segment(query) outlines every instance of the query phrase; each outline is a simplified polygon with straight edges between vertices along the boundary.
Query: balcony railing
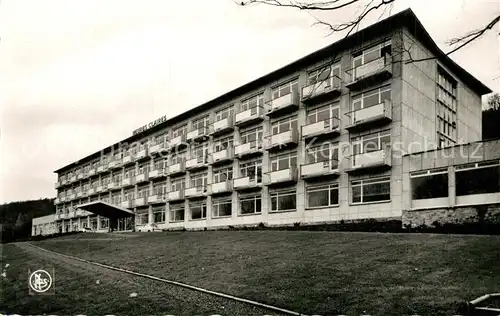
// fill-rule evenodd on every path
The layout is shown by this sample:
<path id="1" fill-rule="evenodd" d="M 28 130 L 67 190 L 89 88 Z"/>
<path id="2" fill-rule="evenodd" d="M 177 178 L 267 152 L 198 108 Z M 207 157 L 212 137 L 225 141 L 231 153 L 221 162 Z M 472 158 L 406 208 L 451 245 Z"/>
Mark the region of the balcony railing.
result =
<path id="1" fill-rule="evenodd" d="M 119 188 L 121 184 L 121 182 L 111 181 L 113 182 L 108 183 L 107 188 L 109 190 L 114 190 Z"/>
<path id="2" fill-rule="evenodd" d="M 195 140 L 202 139 L 208 136 L 209 135 L 209 131 L 207 127 L 203 127 L 205 128 L 198 128 L 191 131 L 187 133 L 186 140 L 189 141 Z"/>
<path id="3" fill-rule="evenodd" d="M 155 178 L 166 177 L 167 175 L 166 170 L 163 168 L 159 169 L 153 169 L 149 171 L 149 178 Z"/>
<path id="4" fill-rule="evenodd" d="M 255 175 L 251 176 L 241 177 L 233 179 L 233 188 L 236 190 L 246 189 L 249 188 L 258 187 L 262 185 L 262 177 L 259 177 Z"/>
<path id="5" fill-rule="evenodd" d="M 89 187 L 88 191 L 87 192 L 88 195 L 91 195 L 96 193 L 96 187 Z"/>
<path id="6" fill-rule="evenodd" d="M 135 155 L 135 159 L 138 160 L 144 159 L 148 157 L 148 146 L 144 145 L 142 145 L 139 149 Z"/>
<path id="7" fill-rule="evenodd" d="M 133 177 L 126 177 L 122 179 L 122 186 L 126 187 L 135 185 L 136 181 L 136 179 L 133 175 Z"/>
<path id="8" fill-rule="evenodd" d="M 168 199 L 167 198 L 167 194 L 153 194 L 155 195 L 150 195 L 147 199 L 148 203 L 154 204 L 157 203 L 166 203 Z"/>
<path id="9" fill-rule="evenodd" d="M 77 180 L 77 176 L 75 175 L 74 175 L 70 177 L 70 182 L 75 182 Z"/>
<path id="10" fill-rule="evenodd" d="M 297 180 L 297 170 L 296 166 L 291 166 L 290 168 L 279 170 L 269 172 L 269 184 L 276 184 L 286 182 L 296 182 Z"/>
<path id="11" fill-rule="evenodd" d="M 290 129 L 290 130 L 278 134 L 272 135 L 266 138 L 267 142 L 266 147 L 267 150 L 278 149 L 283 146 L 287 146 L 298 143 L 298 133 L 297 129 Z"/>
<path id="12" fill-rule="evenodd" d="M 107 170 L 107 163 L 106 165 L 102 164 L 97 167 L 97 172 L 100 173 L 105 172 L 103 171 Z"/>
<path id="13" fill-rule="evenodd" d="M 186 160 L 185 166 L 186 170 L 191 170 L 193 169 L 206 167 L 208 164 L 208 155 L 204 155 L 204 156 L 192 158 L 188 160 Z"/>
<path id="14" fill-rule="evenodd" d="M 124 160 L 116 158 L 114 159 L 110 161 L 109 160 L 108 167 L 110 169 L 118 168 L 122 165 L 123 161 Z"/>
<path id="15" fill-rule="evenodd" d="M 135 205 L 134 204 L 132 200 L 126 200 L 121 202 L 121 207 L 126 208 L 131 208 Z"/>
<path id="16" fill-rule="evenodd" d="M 139 197 L 141 198 L 136 198 L 134 203 L 136 207 L 137 206 L 143 206 L 147 204 L 147 198 L 145 197 Z"/>
<path id="17" fill-rule="evenodd" d="M 149 154 L 155 154 L 160 152 L 168 147 L 168 143 L 166 142 L 162 142 L 150 146 L 149 149 Z"/>
<path id="18" fill-rule="evenodd" d="M 177 162 L 177 163 L 169 165 L 167 168 L 168 168 L 168 174 L 170 175 L 177 174 L 185 172 L 185 160 L 181 160 Z"/>
<path id="19" fill-rule="evenodd" d="M 346 71 L 348 77 L 348 81 L 345 85 L 350 89 L 354 89 L 362 86 L 371 84 L 379 80 L 384 80 L 390 78 L 392 75 L 392 67 L 393 59 L 391 55 L 387 55 Z"/>
<path id="20" fill-rule="evenodd" d="M 232 191 L 232 182 L 230 181 L 222 181 L 224 182 L 220 182 L 211 184 L 211 194 L 216 194 L 221 193 L 228 192 Z"/>
<path id="21" fill-rule="evenodd" d="M 76 193 L 76 198 L 79 198 L 83 196 L 83 192 L 81 191 L 80 191 Z"/>
<path id="22" fill-rule="evenodd" d="M 235 124 L 238 125 L 250 124 L 250 123 L 263 119 L 262 114 L 263 116 L 263 108 L 259 106 L 246 110 L 240 112 L 235 115 Z"/>
<path id="23" fill-rule="evenodd" d="M 234 117 L 230 116 L 228 117 L 215 122 L 211 125 L 211 128 L 210 133 L 215 135 L 221 133 L 228 131 L 233 130 L 233 118 Z"/>
<path id="24" fill-rule="evenodd" d="M 268 110 L 267 115 L 271 116 L 282 112 L 288 110 L 292 110 L 298 108 L 299 104 L 299 94 L 297 89 L 293 89 L 290 93 L 277 98 L 271 100 L 269 106 Z"/>
<path id="25" fill-rule="evenodd" d="M 95 175 L 97 171 L 96 170 L 97 168 L 95 167 L 91 167 L 88 171 L 88 176 L 93 176 Z"/>
<path id="26" fill-rule="evenodd" d="M 318 101 L 324 97 L 328 97 L 334 94 L 340 94 L 341 90 L 341 79 L 337 76 L 332 76 L 312 84 L 310 84 L 302 88 L 302 101 L 306 103 L 312 102 L 317 100 Z"/>
<path id="27" fill-rule="evenodd" d="M 340 131 L 340 120 L 336 117 L 332 117 L 332 118 L 314 123 L 308 124 L 301 127 L 302 131 L 302 138 L 308 138 L 323 135 L 328 135 L 336 133 L 337 135 Z"/>
<path id="28" fill-rule="evenodd" d="M 262 148 L 262 142 L 260 141 L 252 141 L 250 142 L 244 143 L 239 145 L 235 147 L 235 154 L 240 157 L 251 154 L 259 152 Z"/>
<path id="29" fill-rule="evenodd" d="M 76 198 L 76 194 L 74 193 L 70 193 L 72 194 L 68 194 L 67 197 L 67 201 L 74 200 Z"/>
<path id="30" fill-rule="evenodd" d="M 181 190 L 177 191 L 173 191 L 168 193 L 168 200 L 171 201 L 180 200 L 184 199 L 184 190 Z"/>
<path id="31" fill-rule="evenodd" d="M 212 154 L 212 163 L 216 163 L 225 161 L 232 160 L 234 156 L 234 151 L 233 147 L 227 147 L 229 148 L 220 151 L 214 152 Z"/>
<path id="32" fill-rule="evenodd" d="M 170 150 L 176 147 L 180 146 L 184 143 L 186 142 L 186 134 L 182 134 L 182 135 L 176 137 L 169 140 L 168 145 L 168 149 L 170 149 Z"/>
<path id="33" fill-rule="evenodd" d="M 186 198 L 190 198 L 199 196 L 203 196 L 207 194 L 207 186 L 195 186 L 197 187 L 193 187 L 187 188 L 185 190 L 185 196 Z"/>
<path id="34" fill-rule="evenodd" d="M 149 181 L 149 172 L 147 171 L 143 171 L 145 172 L 136 175 L 135 180 L 136 178 L 136 183 L 140 183 Z"/>
<path id="35" fill-rule="evenodd" d="M 373 125 L 378 124 L 382 125 L 392 121 L 392 104 L 391 100 L 384 100 L 383 102 L 369 107 L 353 111 L 346 114 L 346 115 L 350 116 L 350 124 L 345 128 L 351 130 L 364 128 L 368 125 L 372 126 Z"/>
<path id="36" fill-rule="evenodd" d="M 128 165 L 132 164 L 135 160 L 136 154 L 134 153 L 130 153 L 124 156 L 123 157 L 121 163 L 122 161 L 122 165 Z"/>
<path id="37" fill-rule="evenodd" d="M 367 153 L 362 153 L 353 155 L 348 157 L 349 161 L 349 167 L 346 172 L 351 172 L 362 171 L 370 169 L 377 169 L 383 167 L 391 167 L 392 154 L 392 150 L 390 145 L 388 145 L 376 151 L 372 151 Z"/>
<path id="38" fill-rule="evenodd" d="M 78 172 L 76 179 L 79 180 L 83 179 L 84 177 L 84 172 L 80 172 L 79 174 Z"/>
<path id="39" fill-rule="evenodd" d="M 339 175 L 339 161 L 336 159 L 331 159 L 329 160 L 323 161 L 301 165 L 300 170 L 300 175 L 302 179 L 326 176 L 327 175 Z"/>

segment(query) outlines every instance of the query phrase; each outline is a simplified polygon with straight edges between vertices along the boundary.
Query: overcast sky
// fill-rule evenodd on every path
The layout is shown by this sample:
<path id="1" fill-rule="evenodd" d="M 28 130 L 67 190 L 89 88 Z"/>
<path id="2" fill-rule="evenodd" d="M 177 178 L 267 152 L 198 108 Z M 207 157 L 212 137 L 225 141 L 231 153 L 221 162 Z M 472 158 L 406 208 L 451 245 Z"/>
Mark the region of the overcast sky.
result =
<path id="1" fill-rule="evenodd" d="M 2 0 L 0 7 L 0 69 L 1 139 L 0 168 L 1 175 L 0 202 L 54 197 L 56 176 L 54 170 L 131 135 L 133 130 L 164 115 L 171 117 L 187 110 L 325 46 L 338 39 L 340 35 L 325 36 L 328 32 L 323 28 L 310 26 L 315 20 L 307 13 L 264 6 L 245 8 L 236 6 L 232 0 Z M 458 0 L 398 0 L 391 13 L 411 7 L 436 42 L 446 51 L 445 40 L 486 24 L 500 11 L 500 0 Z M 453 55 L 453 59 L 491 88 L 500 92 L 500 67 L 500 43 L 498 29 Z M 318 17 L 339 23 L 358 7 L 334 14 L 330 13 Z M 380 11 L 368 17 L 366 24 L 374 23 L 380 16 Z"/>

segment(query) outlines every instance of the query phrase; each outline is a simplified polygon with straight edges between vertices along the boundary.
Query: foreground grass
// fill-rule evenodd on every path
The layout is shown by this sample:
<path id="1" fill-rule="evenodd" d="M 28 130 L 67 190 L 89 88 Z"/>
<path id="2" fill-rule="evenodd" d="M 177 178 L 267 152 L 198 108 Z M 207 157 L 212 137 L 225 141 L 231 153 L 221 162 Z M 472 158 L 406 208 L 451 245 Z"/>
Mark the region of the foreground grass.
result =
<path id="1" fill-rule="evenodd" d="M 222 231 L 218 232 L 177 232 L 141 234 L 137 237 L 118 240 L 87 240 L 67 242 L 42 241 L 36 244 L 45 248 L 91 260 L 126 268 L 247 298 L 305 313 L 355 315 L 365 314 L 376 315 L 451 315 L 457 312 L 458 304 L 486 293 L 500 291 L 500 237 L 490 236 L 437 235 L 427 234 L 398 234 L 268 231 Z"/>

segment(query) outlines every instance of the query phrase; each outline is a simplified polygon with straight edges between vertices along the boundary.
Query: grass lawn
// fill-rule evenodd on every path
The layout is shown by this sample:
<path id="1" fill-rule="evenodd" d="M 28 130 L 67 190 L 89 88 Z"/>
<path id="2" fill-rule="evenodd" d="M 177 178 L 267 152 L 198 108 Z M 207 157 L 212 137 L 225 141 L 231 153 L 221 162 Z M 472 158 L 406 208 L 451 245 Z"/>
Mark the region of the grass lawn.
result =
<path id="1" fill-rule="evenodd" d="M 304 313 L 327 315 L 404 315 L 412 314 L 427 315 L 454 315 L 460 303 L 493 292 L 500 292 L 500 236 L 355 233 L 283 231 L 207 231 L 193 232 L 134 233 L 138 237 L 115 240 L 90 240 L 55 242 L 48 240 L 34 243 L 44 248 L 84 258 L 251 299 Z"/>

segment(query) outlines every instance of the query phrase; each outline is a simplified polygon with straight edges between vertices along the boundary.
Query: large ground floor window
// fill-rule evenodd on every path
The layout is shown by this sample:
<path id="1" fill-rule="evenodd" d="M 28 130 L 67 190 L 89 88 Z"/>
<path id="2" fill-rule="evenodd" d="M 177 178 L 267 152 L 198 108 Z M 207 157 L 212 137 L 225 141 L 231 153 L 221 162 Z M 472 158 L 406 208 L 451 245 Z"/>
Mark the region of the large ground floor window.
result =
<path id="1" fill-rule="evenodd" d="M 390 177 L 381 177 L 379 178 L 374 178 L 351 181 L 351 193 L 352 203 L 362 203 L 377 202 L 390 201 Z"/>

